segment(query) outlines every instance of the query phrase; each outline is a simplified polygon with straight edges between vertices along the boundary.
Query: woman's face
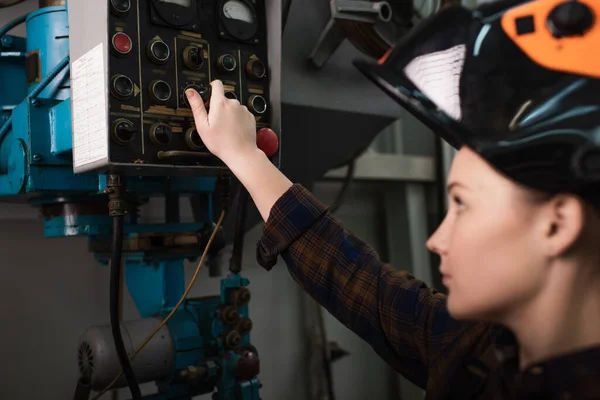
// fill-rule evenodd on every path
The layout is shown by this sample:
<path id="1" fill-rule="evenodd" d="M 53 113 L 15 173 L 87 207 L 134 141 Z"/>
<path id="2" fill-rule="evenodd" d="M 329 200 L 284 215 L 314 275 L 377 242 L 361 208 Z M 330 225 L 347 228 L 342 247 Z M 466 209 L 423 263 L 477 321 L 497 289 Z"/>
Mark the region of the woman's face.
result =
<path id="1" fill-rule="evenodd" d="M 527 199 L 528 192 L 498 173 L 471 149 L 463 148 L 456 155 L 448 178 L 449 210 L 443 222 L 427 243 L 428 248 L 440 255 L 443 281 L 449 292 L 448 301 L 449 311 L 454 318 L 502 321 L 508 313 L 533 299 L 542 289 L 545 277 L 544 268 L 546 258 L 539 239 L 543 237 L 543 228 L 537 217 L 542 207 Z"/>

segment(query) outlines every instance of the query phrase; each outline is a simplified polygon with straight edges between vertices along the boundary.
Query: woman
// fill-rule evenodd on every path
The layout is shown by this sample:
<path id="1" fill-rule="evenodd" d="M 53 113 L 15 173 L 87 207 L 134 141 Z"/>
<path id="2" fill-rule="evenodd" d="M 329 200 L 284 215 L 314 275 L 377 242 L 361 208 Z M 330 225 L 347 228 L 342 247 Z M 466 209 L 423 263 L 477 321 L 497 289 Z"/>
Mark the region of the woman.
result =
<path id="1" fill-rule="evenodd" d="M 600 29 L 600 1 L 542 0 L 528 2 L 492 3 L 473 12 L 455 6 L 444 10 L 413 32 L 377 66 L 357 62 L 357 66 L 382 89 L 458 149 L 448 178 L 449 210 L 441 226 L 428 241 L 427 247 L 441 256 L 440 269 L 449 292 L 448 298 L 407 274 L 381 262 L 372 248 L 339 224 L 323 205 L 301 186 L 293 184 L 256 148 L 254 117 L 236 101 L 224 98 L 222 83 L 214 81 L 209 114 L 196 93 L 189 93 L 199 134 L 209 150 L 225 162 L 249 192 L 266 223 L 264 234 L 258 244 L 258 261 L 269 270 L 281 254 L 295 280 L 338 319 L 369 343 L 392 367 L 428 392 L 427 399 L 600 399 L 600 245 L 600 154 L 597 131 L 600 127 L 600 64 L 595 57 Z"/>

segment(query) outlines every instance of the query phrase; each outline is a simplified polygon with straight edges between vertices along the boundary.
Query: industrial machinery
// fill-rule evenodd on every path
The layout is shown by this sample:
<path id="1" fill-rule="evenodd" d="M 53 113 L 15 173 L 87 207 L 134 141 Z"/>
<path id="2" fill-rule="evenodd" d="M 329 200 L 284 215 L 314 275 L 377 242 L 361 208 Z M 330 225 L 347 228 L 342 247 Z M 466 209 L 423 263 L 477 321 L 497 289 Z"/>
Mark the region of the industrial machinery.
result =
<path id="1" fill-rule="evenodd" d="M 99 392 L 96 399 L 111 389 L 129 386 L 133 399 L 141 399 L 139 383 L 156 382 L 157 392 L 143 399 L 186 399 L 211 392 L 216 400 L 259 400 L 259 355 L 250 340 L 249 280 L 241 275 L 240 254 L 242 235 L 237 234 L 229 274 L 221 280 L 220 295 L 203 298 L 187 298 L 201 266 L 224 246 L 223 220 L 231 210 L 231 175 L 225 166 L 207 151 L 195 129 L 192 114 L 183 92 L 193 86 L 209 104 L 211 80 L 222 79 L 228 97 L 238 99 L 255 114 L 263 151 L 279 166 L 281 7 L 277 0 L 49 0 L 41 0 L 39 9 L 0 28 L 0 195 L 3 201 L 25 202 L 39 209 L 44 219 L 44 231 L 46 238 L 85 235 L 97 260 L 111 266 L 111 324 L 92 327 L 82 335 L 77 358 L 81 377 L 74 398 L 86 400 L 92 390 Z M 119 319 L 121 265 L 127 286 L 142 319 L 122 323 Z M 165 198 L 165 223 L 141 224 L 139 209 L 156 196 Z M 186 197 L 194 204 L 195 223 L 181 223 L 178 202 Z M 200 259 L 190 285 L 185 286 L 183 261 Z M 248 194 L 240 190 L 239 218 L 242 231 Z M 18 24 L 26 24 L 27 39 L 12 36 L 7 33 Z"/>

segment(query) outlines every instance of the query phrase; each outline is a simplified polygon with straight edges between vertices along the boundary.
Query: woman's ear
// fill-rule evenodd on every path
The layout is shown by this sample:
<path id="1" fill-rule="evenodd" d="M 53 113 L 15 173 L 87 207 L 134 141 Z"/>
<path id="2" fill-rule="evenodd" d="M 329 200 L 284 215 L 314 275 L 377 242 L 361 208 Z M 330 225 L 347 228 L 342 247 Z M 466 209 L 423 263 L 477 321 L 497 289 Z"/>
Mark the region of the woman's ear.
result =
<path id="1" fill-rule="evenodd" d="M 585 204 L 581 199 L 576 196 L 567 194 L 558 194 L 551 199 L 543 206 L 547 209 L 541 214 L 544 219 L 545 235 L 544 239 L 547 244 L 546 248 L 549 256 L 554 257 L 560 256 L 572 249 L 582 235 L 585 226 L 586 210 Z"/>

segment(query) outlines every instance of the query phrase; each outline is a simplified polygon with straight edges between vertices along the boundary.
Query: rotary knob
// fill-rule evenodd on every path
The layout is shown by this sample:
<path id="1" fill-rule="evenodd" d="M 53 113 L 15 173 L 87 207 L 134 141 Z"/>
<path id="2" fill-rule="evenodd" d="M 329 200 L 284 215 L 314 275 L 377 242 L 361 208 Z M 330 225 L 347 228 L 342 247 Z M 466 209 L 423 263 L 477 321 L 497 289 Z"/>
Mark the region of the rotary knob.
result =
<path id="1" fill-rule="evenodd" d="M 183 51 L 183 57 L 184 63 L 189 69 L 196 70 L 201 69 L 204 64 L 204 57 L 202 48 L 195 46 L 187 46 Z"/>
<path id="2" fill-rule="evenodd" d="M 112 137 L 115 142 L 121 145 L 125 145 L 133 140 L 137 132 L 133 124 L 130 120 L 123 118 L 119 118 L 113 122 L 112 127 Z"/>
<path id="3" fill-rule="evenodd" d="M 594 22 L 594 14 L 588 5 L 576 0 L 570 0 L 556 6 L 550 13 L 548 17 L 547 24 L 554 37 L 559 38 L 573 36 L 581 36 L 593 26 Z"/>
<path id="4" fill-rule="evenodd" d="M 192 85 L 188 85 L 182 90 L 181 99 L 186 106 L 190 107 L 187 97 L 184 93 L 189 89 L 194 89 L 201 97 L 207 106 L 211 96 L 211 87 L 203 84 L 198 85 L 194 84 L 190 84 Z"/>

